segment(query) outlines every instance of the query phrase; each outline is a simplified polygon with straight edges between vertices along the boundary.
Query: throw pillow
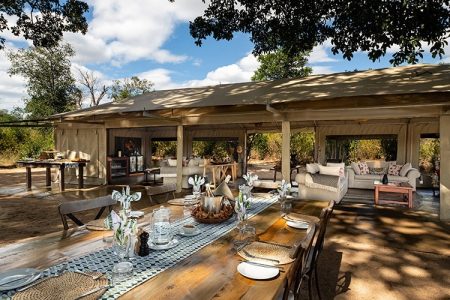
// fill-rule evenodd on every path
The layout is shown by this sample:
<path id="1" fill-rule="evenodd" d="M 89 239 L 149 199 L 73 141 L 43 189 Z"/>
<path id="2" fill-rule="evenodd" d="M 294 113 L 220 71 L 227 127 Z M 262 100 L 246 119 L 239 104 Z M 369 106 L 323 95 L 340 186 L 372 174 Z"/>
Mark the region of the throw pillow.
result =
<path id="1" fill-rule="evenodd" d="M 306 168 L 308 173 L 314 174 L 318 172 L 319 172 L 319 166 L 321 166 L 317 163 L 314 163 L 310 164 L 306 164 Z"/>
<path id="2" fill-rule="evenodd" d="M 172 167 L 178 166 L 177 165 L 177 160 L 175 159 L 168 159 L 167 162 L 168 160 L 168 165 Z"/>
<path id="3" fill-rule="evenodd" d="M 361 173 L 360 169 L 357 163 L 353 162 L 352 161 L 351 166 L 354 171 L 356 175 L 360 175 Z"/>
<path id="4" fill-rule="evenodd" d="M 359 161 L 358 166 L 360 170 L 360 174 L 358 175 L 366 175 L 370 173 L 369 168 L 366 162 L 360 162 Z"/>
<path id="5" fill-rule="evenodd" d="M 403 166 L 401 165 L 389 165 L 388 174 L 389 175 L 395 176 L 399 176 L 400 175 L 400 171 Z"/>
<path id="6" fill-rule="evenodd" d="M 400 176 L 405 177 L 407 175 L 408 171 L 412 169 L 412 167 L 411 163 L 405 163 L 407 164 L 403 165 L 400 171 Z"/>
<path id="7" fill-rule="evenodd" d="M 373 175 L 384 175 L 386 171 L 385 168 L 369 168 L 369 173 Z"/>
<path id="8" fill-rule="evenodd" d="M 343 168 L 337 167 L 325 166 L 319 165 L 319 170 L 320 174 L 325 175 L 339 176 L 342 177 L 341 174 L 341 169 Z"/>
<path id="9" fill-rule="evenodd" d="M 327 166 L 338 167 L 345 168 L 345 163 L 327 163 Z"/>

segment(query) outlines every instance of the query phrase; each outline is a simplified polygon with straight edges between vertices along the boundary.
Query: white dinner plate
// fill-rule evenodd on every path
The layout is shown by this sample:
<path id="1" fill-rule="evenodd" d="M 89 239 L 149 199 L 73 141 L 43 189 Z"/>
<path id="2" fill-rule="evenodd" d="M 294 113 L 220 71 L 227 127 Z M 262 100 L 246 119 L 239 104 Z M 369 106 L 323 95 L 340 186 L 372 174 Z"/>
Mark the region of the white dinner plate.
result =
<path id="1" fill-rule="evenodd" d="M 186 195 L 184 198 L 184 199 L 189 200 L 194 200 L 196 196 L 192 195 Z"/>
<path id="2" fill-rule="evenodd" d="M 254 279 L 257 280 L 263 280 L 270 279 L 277 276 L 279 273 L 279 269 L 276 267 L 271 267 L 259 266 L 251 264 L 245 262 L 241 262 L 237 267 L 238 272 L 244 276 L 248 278 Z"/>
<path id="3" fill-rule="evenodd" d="M 172 241 L 166 244 L 161 245 L 157 244 L 154 244 L 150 239 L 148 243 L 150 249 L 155 250 L 165 250 L 170 249 L 176 246 L 179 242 L 178 240 L 174 238 Z"/>
<path id="4" fill-rule="evenodd" d="M 309 224 L 306 222 L 287 221 L 286 220 L 286 224 L 291 227 L 299 229 L 308 229 Z"/>
<path id="5" fill-rule="evenodd" d="M 142 211 L 131 211 L 130 213 L 130 217 L 135 218 L 139 218 L 143 216 L 144 216 L 144 212 Z"/>
<path id="6" fill-rule="evenodd" d="M 200 234 L 201 231 L 197 228 L 196 229 L 193 233 L 188 233 L 184 232 L 182 228 L 178 231 L 178 234 L 182 236 L 189 237 L 195 236 L 199 234 Z"/>
<path id="7" fill-rule="evenodd" d="M 40 278 L 42 274 L 40 270 L 29 268 L 21 268 L 19 269 L 15 269 L 0 273 L 0 291 L 4 291 L 19 288 L 29 284 Z M 19 279 L 13 282 L 5 284 L 3 284 L 10 281 L 14 279 Z"/>

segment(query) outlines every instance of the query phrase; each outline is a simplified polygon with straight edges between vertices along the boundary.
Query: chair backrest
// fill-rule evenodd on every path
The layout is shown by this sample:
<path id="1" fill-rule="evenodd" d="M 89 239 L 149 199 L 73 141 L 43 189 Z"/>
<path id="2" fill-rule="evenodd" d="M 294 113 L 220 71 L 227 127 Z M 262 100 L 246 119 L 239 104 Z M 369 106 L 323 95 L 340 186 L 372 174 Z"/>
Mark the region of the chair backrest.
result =
<path id="1" fill-rule="evenodd" d="M 298 294 L 305 274 L 307 270 L 308 262 L 308 257 L 310 257 L 312 251 L 312 247 L 314 239 L 318 231 L 318 226 L 314 223 L 310 223 L 307 232 L 306 236 L 295 246 L 297 246 L 293 252 L 295 256 L 290 257 L 295 257 L 293 273 L 294 275 L 290 287 L 294 292 L 294 294 Z M 285 292 L 283 296 L 284 298 L 287 294 Z"/>
<path id="2" fill-rule="evenodd" d="M 320 216 L 320 219 L 318 227 L 318 232 L 313 243 L 312 249 L 308 254 L 308 259 L 307 257 L 305 268 L 307 273 L 314 269 L 317 262 L 319 256 L 323 247 L 326 231 L 326 230 L 334 208 L 335 203 L 332 199 L 326 208 L 322 209 Z"/>
<path id="3" fill-rule="evenodd" d="M 75 217 L 74 217 L 73 213 L 90 210 L 92 209 L 101 208 L 95 219 L 97 219 L 101 216 L 106 206 L 111 210 L 112 206 L 116 204 L 116 201 L 112 199 L 113 198 L 109 195 L 92 199 L 82 200 L 77 200 L 63 203 L 58 206 L 58 210 L 60 214 L 64 228 L 66 230 L 69 228 L 67 222 L 66 215 L 78 225 L 82 227 L 83 223 Z"/>

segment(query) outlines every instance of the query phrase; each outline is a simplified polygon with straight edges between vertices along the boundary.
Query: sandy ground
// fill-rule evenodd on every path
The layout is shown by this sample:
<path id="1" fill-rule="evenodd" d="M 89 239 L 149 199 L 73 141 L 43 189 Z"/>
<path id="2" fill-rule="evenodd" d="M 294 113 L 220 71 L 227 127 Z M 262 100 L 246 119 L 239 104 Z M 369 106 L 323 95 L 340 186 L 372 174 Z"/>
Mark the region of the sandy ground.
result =
<path id="1" fill-rule="evenodd" d="M 450 299 L 450 223 L 441 222 L 433 213 L 396 207 L 374 207 L 370 202 L 344 201 L 335 210 L 327 232 L 325 247 L 320 259 L 319 268 L 319 281 L 324 299 L 439 299 Z M 50 189 L 45 188 L 43 170 L 33 169 L 33 191 L 27 192 L 25 186 L 25 169 L 0 169 L 0 246 L 19 240 L 43 234 L 62 230 L 62 225 L 56 209 L 59 203 L 76 199 L 84 199 L 109 194 L 114 187 L 89 187 L 81 191 L 71 188 L 60 194 L 56 184 Z M 151 205 L 145 195 L 133 208 L 139 209 Z M 93 218 L 95 212 L 81 216 L 84 221 Z M 141 189 L 134 186 L 133 191 Z"/>

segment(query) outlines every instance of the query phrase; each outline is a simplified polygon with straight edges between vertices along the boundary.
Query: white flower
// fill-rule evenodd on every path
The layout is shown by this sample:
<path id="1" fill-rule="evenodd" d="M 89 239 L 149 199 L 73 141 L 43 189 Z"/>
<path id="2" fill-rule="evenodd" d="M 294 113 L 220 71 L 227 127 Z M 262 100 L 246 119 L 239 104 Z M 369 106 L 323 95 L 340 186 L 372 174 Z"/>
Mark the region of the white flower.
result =
<path id="1" fill-rule="evenodd" d="M 286 182 L 284 179 L 281 182 L 280 187 L 276 190 L 278 190 L 279 195 L 283 197 L 284 196 L 289 192 L 291 188 L 291 184 Z"/>
<path id="2" fill-rule="evenodd" d="M 120 202 L 123 209 L 130 209 L 131 202 L 140 200 L 141 196 L 141 192 L 136 192 L 132 194 L 130 194 L 130 186 L 125 186 L 127 187 L 122 189 L 122 193 L 114 190 L 112 193 L 112 199 L 116 201 Z"/>
<path id="3" fill-rule="evenodd" d="M 258 175 L 250 173 L 245 174 L 247 175 L 243 175 L 244 180 L 245 179 L 248 186 L 253 186 L 254 182 L 254 181 L 258 180 Z"/>
<path id="4" fill-rule="evenodd" d="M 128 218 L 125 213 L 126 212 L 121 211 L 119 216 L 115 211 L 111 211 L 111 212 L 105 220 L 104 223 L 106 229 L 114 230 L 114 235 L 117 241 L 120 245 L 124 245 L 128 242 L 128 237 L 132 234 L 136 234 L 137 230 L 137 219 Z"/>
<path id="5" fill-rule="evenodd" d="M 188 182 L 190 184 L 194 186 L 200 186 L 204 184 L 206 179 L 201 176 L 199 176 L 195 175 L 194 177 L 189 177 Z"/>

